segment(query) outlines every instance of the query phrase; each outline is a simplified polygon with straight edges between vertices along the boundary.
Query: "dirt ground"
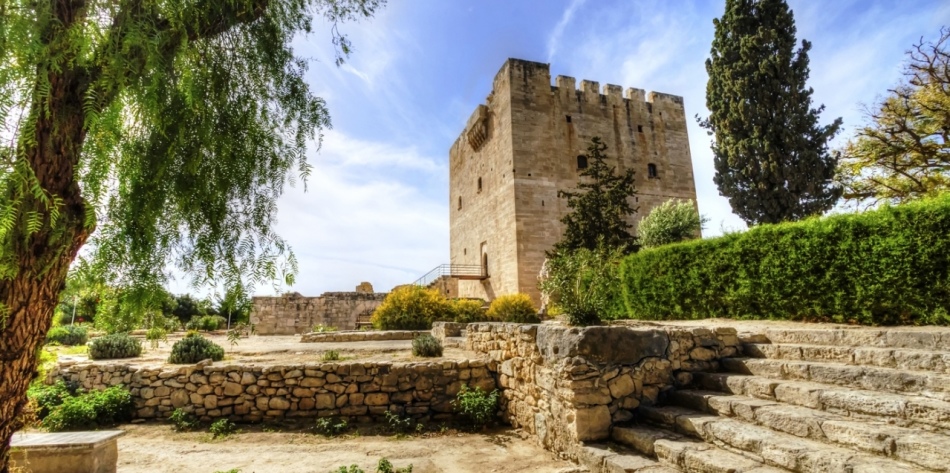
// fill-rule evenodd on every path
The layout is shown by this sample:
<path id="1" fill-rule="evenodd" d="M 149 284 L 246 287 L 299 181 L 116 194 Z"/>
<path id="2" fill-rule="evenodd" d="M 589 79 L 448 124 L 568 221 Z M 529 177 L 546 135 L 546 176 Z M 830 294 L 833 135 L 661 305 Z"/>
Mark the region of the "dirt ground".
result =
<path id="1" fill-rule="evenodd" d="M 201 334 L 224 348 L 226 353 L 224 363 L 284 364 L 321 362 L 322 355 L 327 351 L 336 350 L 345 361 L 398 361 L 402 362 L 431 361 L 431 358 L 418 358 L 411 355 L 411 340 L 326 343 L 300 343 L 300 335 L 275 335 L 261 336 L 255 335 L 242 339 L 235 345 L 230 345 L 224 332 Z M 141 356 L 133 359 L 111 360 L 111 363 L 122 363 L 155 365 L 168 359 L 173 343 L 183 337 L 183 332 L 169 334 L 167 341 L 159 343 L 158 348 L 152 348 L 149 342 L 143 341 L 144 350 Z M 461 360 L 478 358 L 474 353 L 456 348 L 445 347 L 442 360 Z M 85 361 L 89 358 L 84 354 L 69 354 L 70 350 L 61 347 L 57 350 L 60 361 Z"/>
<path id="2" fill-rule="evenodd" d="M 210 473 L 239 469 L 241 473 L 334 473 L 340 466 L 356 464 L 368 473 L 375 472 L 378 459 L 385 457 L 397 468 L 412 464 L 414 473 L 547 473 L 573 470 L 573 465 L 527 440 L 521 438 L 518 431 L 502 429 L 481 433 L 469 433 L 452 430 L 412 436 L 398 436 L 376 433 L 377 427 L 363 427 L 360 432 L 330 438 L 300 430 L 276 432 L 261 426 L 240 426 L 243 431 L 222 439 L 211 439 L 208 433 L 174 433 L 169 424 L 148 424 L 120 426 L 128 433 L 118 440 L 118 473 L 145 473 L 178 472 Z"/>

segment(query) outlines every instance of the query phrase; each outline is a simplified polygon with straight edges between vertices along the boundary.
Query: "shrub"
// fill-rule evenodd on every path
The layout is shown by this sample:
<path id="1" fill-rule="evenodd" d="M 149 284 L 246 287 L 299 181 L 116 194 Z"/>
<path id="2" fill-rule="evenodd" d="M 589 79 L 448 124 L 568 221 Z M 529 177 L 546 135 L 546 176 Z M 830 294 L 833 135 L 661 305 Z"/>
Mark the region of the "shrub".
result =
<path id="1" fill-rule="evenodd" d="M 89 348 L 89 356 L 94 360 L 108 359 L 129 358 L 136 357 L 140 355 L 142 351 L 142 345 L 139 340 L 123 333 L 116 333 L 107 335 L 93 339 Z"/>
<path id="2" fill-rule="evenodd" d="M 762 225 L 745 232 L 712 239 L 680 243 L 643 251 L 625 258 L 622 267 L 624 297 L 631 316 L 644 319 L 693 319 L 720 317 L 848 322 L 872 325 L 899 324 L 950 324 L 950 193 L 938 198 L 856 214 L 848 214 L 775 225 Z"/>
<path id="3" fill-rule="evenodd" d="M 490 320 L 520 323 L 536 323 L 540 322 L 537 311 L 528 295 L 521 293 L 516 293 L 497 297 L 491 304 L 487 312 L 487 316 Z"/>
<path id="4" fill-rule="evenodd" d="M 580 249 L 571 251 L 565 250 L 556 252 L 548 261 L 548 277 L 541 284 L 541 289 L 552 296 L 553 312 L 564 314 L 571 325 L 595 325 L 603 318 L 612 319 L 622 317 L 625 313 L 620 285 L 619 269 L 623 251 L 619 249 L 610 249 L 600 246 L 596 250 Z"/>
<path id="5" fill-rule="evenodd" d="M 200 421 L 192 414 L 177 407 L 168 418 L 173 423 L 173 430 L 181 432 L 194 430 L 200 425 Z"/>
<path id="6" fill-rule="evenodd" d="M 432 322 L 436 320 L 453 320 L 452 304 L 437 291 L 414 285 L 408 285 L 394 289 L 374 311 L 371 320 L 375 328 L 383 330 L 426 330 L 431 329 Z"/>
<path id="7" fill-rule="evenodd" d="M 43 420 L 41 425 L 51 431 L 84 430 L 107 426 L 130 419 L 133 405 L 131 394 L 120 386 L 113 386 L 101 391 L 92 391 L 65 398 L 61 404 L 53 408 Z"/>
<path id="8" fill-rule="evenodd" d="M 167 331 L 162 327 L 157 326 L 153 326 L 147 330 L 145 338 L 149 343 L 152 349 L 158 348 L 160 342 L 167 342 Z"/>
<path id="9" fill-rule="evenodd" d="M 485 309 L 483 309 L 484 302 L 476 299 L 454 299 L 450 301 L 454 317 L 454 321 L 460 323 L 468 323 L 479 322 L 488 320 Z"/>
<path id="10" fill-rule="evenodd" d="M 214 331 L 226 326 L 227 320 L 221 316 L 213 315 L 204 315 L 202 316 L 194 316 L 186 325 L 186 330 Z"/>
<path id="11" fill-rule="evenodd" d="M 416 337 L 412 340 L 412 355 L 420 357 L 441 357 L 443 353 L 443 347 L 440 341 L 430 334 L 424 334 Z"/>
<path id="12" fill-rule="evenodd" d="M 499 395 L 497 389 L 488 394 L 477 387 L 473 390 L 470 389 L 464 384 L 452 403 L 456 410 L 470 421 L 475 428 L 480 428 L 490 423 L 496 414 Z"/>
<path id="13" fill-rule="evenodd" d="M 214 361 L 221 361 L 224 357 L 224 349 L 220 346 L 205 338 L 200 335 L 194 334 L 185 337 L 175 343 L 172 347 L 169 363 L 174 364 L 191 364 L 199 362 L 206 359 L 210 359 Z"/>
<path id="14" fill-rule="evenodd" d="M 29 399 L 35 403 L 35 414 L 37 418 L 41 420 L 48 416 L 53 409 L 61 405 L 69 398 L 76 394 L 76 387 L 68 385 L 62 381 L 58 381 L 52 385 L 46 385 L 38 383 L 30 387 L 27 394 Z"/>
<path id="15" fill-rule="evenodd" d="M 709 220 L 700 216 L 693 201 L 687 200 L 670 199 L 652 210 L 649 214 L 641 219 L 637 229 L 639 241 L 643 248 L 652 248 L 695 238 L 700 235 L 703 225 Z"/>
<path id="16" fill-rule="evenodd" d="M 213 422 L 209 427 L 209 431 L 212 435 L 212 438 L 219 438 L 226 437 L 236 432 L 236 425 L 228 419 L 222 418 Z"/>
<path id="17" fill-rule="evenodd" d="M 402 468 L 394 468 L 392 464 L 386 458 L 382 458 L 377 465 L 376 473 L 412 473 L 413 467 L 411 464 L 409 466 Z M 330 473 L 366 473 L 359 466 L 354 464 L 348 467 L 342 466 Z"/>
<path id="18" fill-rule="evenodd" d="M 324 417 L 317 420 L 313 429 L 318 433 L 328 437 L 333 437 L 342 434 L 349 428 L 349 424 L 343 419 L 336 419 L 328 417 Z"/>
<path id="19" fill-rule="evenodd" d="M 384 416 L 391 431 L 396 433 L 403 434 L 410 432 L 412 430 L 414 423 L 412 418 L 408 416 L 403 416 L 397 413 L 388 410 L 384 412 Z"/>
<path id="20" fill-rule="evenodd" d="M 83 327 L 75 325 L 64 325 L 50 329 L 46 338 L 47 343 L 56 343 L 69 346 L 82 345 L 86 343 L 88 338 L 87 330 Z"/>
<path id="21" fill-rule="evenodd" d="M 326 362 L 333 361 L 339 361 L 341 358 L 339 352 L 335 350 L 328 350 L 322 354 L 321 360 Z"/>

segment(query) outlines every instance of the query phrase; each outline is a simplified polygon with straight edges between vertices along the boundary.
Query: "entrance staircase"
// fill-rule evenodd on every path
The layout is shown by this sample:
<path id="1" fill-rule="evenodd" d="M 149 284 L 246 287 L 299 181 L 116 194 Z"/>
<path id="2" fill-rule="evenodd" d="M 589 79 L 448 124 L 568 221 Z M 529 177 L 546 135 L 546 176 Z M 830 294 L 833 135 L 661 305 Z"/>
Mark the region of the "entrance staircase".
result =
<path id="1" fill-rule="evenodd" d="M 881 329 L 815 329 L 767 330 L 764 335 L 744 336 L 744 357 L 721 359 L 719 372 L 694 373 L 690 383 L 663 396 L 657 406 L 640 406 L 633 422 L 613 426 L 610 444 L 585 446 L 581 453 L 581 462 L 594 473 L 607 472 L 801 472 L 805 473 L 936 472 L 950 471 L 950 329 Z"/>

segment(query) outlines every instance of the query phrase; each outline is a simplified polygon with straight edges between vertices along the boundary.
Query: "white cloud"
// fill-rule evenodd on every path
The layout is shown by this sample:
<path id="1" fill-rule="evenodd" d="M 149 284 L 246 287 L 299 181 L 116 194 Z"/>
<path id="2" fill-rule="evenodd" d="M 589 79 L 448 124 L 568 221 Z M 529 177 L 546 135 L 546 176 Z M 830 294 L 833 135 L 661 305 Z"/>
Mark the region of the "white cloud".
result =
<path id="1" fill-rule="evenodd" d="M 554 28 L 549 36 L 547 44 L 548 49 L 547 53 L 548 57 L 548 62 L 552 61 L 558 51 L 566 28 L 573 18 L 576 12 L 587 0 L 572 0 L 568 7 L 563 13 L 560 20 Z"/>

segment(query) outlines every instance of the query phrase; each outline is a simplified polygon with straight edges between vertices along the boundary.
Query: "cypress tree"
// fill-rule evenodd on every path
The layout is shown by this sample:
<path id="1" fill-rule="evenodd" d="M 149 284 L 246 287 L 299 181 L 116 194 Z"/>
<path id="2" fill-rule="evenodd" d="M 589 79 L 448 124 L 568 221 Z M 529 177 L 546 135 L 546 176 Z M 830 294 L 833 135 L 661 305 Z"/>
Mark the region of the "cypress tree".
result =
<path id="1" fill-rule="evenodd" d="M 828 142 L 838 132 L 842 122 L 840 118 L 826 126 L 819 126 L 818 117 L 825 107 L 812 108 L 811 97 L 813 90 L 805 85 L 809 75 L 808 51 L 812 45 L 804 39 L 797 50 L 793 14 L 784 0 L 727 0 L 724 17 L 714 20 L 715 36 L 706 66 L 709 77 L 707 85 L 707 107 L 712 114 L 700 123 L 715 138 L 712 146 L 716 171 L 714 179 L 721 194 L 729 199 L 734 212 L 749 224 L 771 223 L 796 220 L 829 210 L 840 196 L 840 188 L 833 183 L 838 158 L 828 151 Z"/>

